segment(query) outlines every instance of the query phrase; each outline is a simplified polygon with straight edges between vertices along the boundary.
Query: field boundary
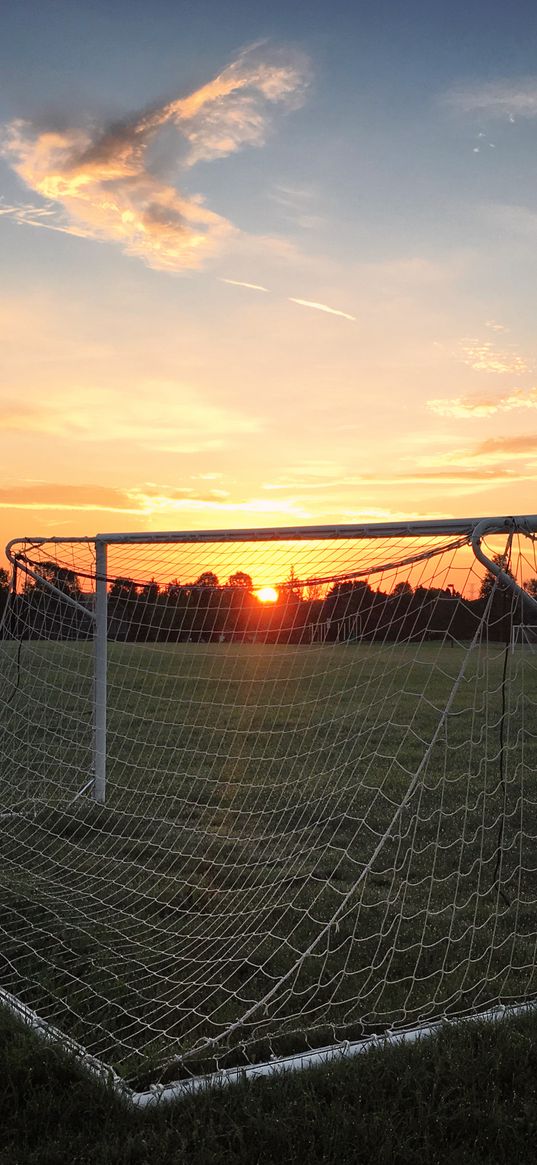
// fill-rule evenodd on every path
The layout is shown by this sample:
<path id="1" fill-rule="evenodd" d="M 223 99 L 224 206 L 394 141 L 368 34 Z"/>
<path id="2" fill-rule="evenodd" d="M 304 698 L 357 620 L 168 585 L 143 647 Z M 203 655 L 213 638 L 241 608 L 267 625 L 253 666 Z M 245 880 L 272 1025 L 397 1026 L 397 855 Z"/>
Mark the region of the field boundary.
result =
<path id="1" fill-rule="evenodd" d="M 148 1090 L 138 1091 L 129 1087 L 114 1070 L 95 1057 L 87 1053 L 83 1046 L 40 1017 L 30 1008 L 4 989 L 0 988 L 0 1004 L 26 1027 L 46 1043 L 57 1047 L 71 1058 L 86 1072 L 107 1086 L 132 1109 L 145 1109 L 181 1101 L 200 1093 L 236 1085 L 255 1079 L 280 1076 L 289 1072 L 296 1072 L 341 1063 L 366 1053 L 372 1049 L 382 1050 L 399 1045 L 410 1044 L 439 1035 L 444 1029 L 479 1023 L 492 1024 L 537 1013 L 537 1001 L 506 1005 L 498 1004 L 484 1011 L 460 1016 L 445 1016 L 440 1020 L 404 1030 L 372 1034 L 362 1039 L 289 1055 L 267 1062 L 225 1069 L 164 1085 L 154 1084 Z"/>

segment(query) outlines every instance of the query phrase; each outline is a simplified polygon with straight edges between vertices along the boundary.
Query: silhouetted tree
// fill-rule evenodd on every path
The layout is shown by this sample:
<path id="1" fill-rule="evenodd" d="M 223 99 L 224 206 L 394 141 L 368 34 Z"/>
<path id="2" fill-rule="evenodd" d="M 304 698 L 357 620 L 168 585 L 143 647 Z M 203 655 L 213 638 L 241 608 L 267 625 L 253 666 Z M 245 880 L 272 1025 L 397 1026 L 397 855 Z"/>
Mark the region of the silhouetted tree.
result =
<path id="1" fill-rule="evenodd" d="M 110 588 L 110 598 L 126 601 L 134 599 L 137 594 L 137 586 L 131 578 L 125 577 L 117 577 L 113 582 Z"/>
<path id="2" fill-rule="evenodd" d="M 242 571 L 237 571 L 231 575 L 228 580 L 228 585 L 232 587 L 245 589 L 246 590 L 253 590 L 253 583 L 250 575 Z"/>
<path id="3" fill-rule="evenodd" d="M 160 587 L 158 583 L 154 578 L 150 582 L 141 586 L 139 592 L 140 598 L 144 600 L 148 604 L 154 603 L 157 601 L 160 591 Z"/>
<path id="4" fill-rule="evenodd" d="M 303 594 L 303 589 L 300 584 L 293 565 L 291 566 L 288 577 L 285 581 L 285 590 L 288 595 L 293 597 L 298 601 L 302 600 Z"/>
<path id="5" fill-rule="evenodd" d="M 329 638 L 341 641 L 358 638 L 363 632 L 363 623 L 371 611 L 373 596 L 372 587 L 364 580 L 348 579 L 334 584 L 328 592 L 325 603 L 327 617 L 330 624 Z"/>
<path id="6" fill-rule="evenodd" d="M 392 592 L 395 597 L 411 596 L 414 590 L 408 580 L 404 580 L 397 583 Z"/>
<path id="7" fill-rule="evenodd" d="M 333 597 L 340 598 L 346 597 L 361 602 L 366 595 L 372 595 L 372 589 L 368 583 L 362 580 L 347 579 L 334 584 L 327 593 L 327 598 Z"/>
<path id="8" fill-rule="evenodd" d="M 494 573 L 487 571 L 481 582 L 479 593 L 480 599 L 487 599 L 496 585 L 498 591 L 506 591 L 506 584 L 499 580 Z M 493 557 L 493 562 L 500 567 L 504 574 L 512 578 L 514 577 L 511 570 L 506 562 L 505 556 L 501 554 L 495 554 Z"/>
<path id="9" fill-rule="evenodd" d="M 77 573 L 71 569 L 62 566 L 54 562 L 47 561 L 39 564 L 36 571 L 42 578 L 45 584 L 49 583 L 58 590 L 65 594 L 75 598 L 80 595 L 80 588 Z M 35 587 L 42 587 L 44 583 L 36 582 Z"/>
<path id="10" fill-rule="evenodd" d="M 0 568 L 0 613 L 3 613 L 7 604 L 9 595 L 10 579 L 8 572 L 5 568 Z"/>
<path id="11" fill-rule="evenodd" d="M 217 575 L 212 571 L 208 570 L 203 572 L 196 580 L 190 591 L 189 606 L 190 637 L 195 641 L 207 642 L 217 637 L 220 631 L 221 617 L 221 592 Z"/>
<path id="12" fill-rule="evenodd" d="M 197 578 L 194 584 L 196 587 L 211 588 L 218 588 L 219 582 L 217 575 L 211 571 L 205 571 Z"/>
<path id="13" fill-rule="evenodd" d="M 304 596 L 305 600 L 311 603 L 320 599 L 322 594 L 322 588 L 321 584 L 313 582 L 308 582 L 304 588 Z"/>
<path id="14" fill-rule="evenodd" d="M 168 601 L 175 602 L 181 597 L 184 590 L 181 586 L 180 581 L 176 578 L 166 584 L 164 593 Z"/>

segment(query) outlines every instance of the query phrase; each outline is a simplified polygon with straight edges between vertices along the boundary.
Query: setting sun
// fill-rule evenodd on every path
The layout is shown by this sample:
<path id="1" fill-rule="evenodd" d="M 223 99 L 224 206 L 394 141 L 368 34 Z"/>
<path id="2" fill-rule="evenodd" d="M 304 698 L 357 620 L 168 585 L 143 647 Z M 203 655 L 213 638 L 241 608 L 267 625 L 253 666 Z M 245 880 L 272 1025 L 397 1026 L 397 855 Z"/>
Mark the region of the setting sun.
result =
<path id="1" fill-rule="evenodd" d="M 266 586 L 255 592 L 258 599 L 264 603 L 269 603 L 276 602 L 279 596 L 277 591 L 273 587 Z"/>

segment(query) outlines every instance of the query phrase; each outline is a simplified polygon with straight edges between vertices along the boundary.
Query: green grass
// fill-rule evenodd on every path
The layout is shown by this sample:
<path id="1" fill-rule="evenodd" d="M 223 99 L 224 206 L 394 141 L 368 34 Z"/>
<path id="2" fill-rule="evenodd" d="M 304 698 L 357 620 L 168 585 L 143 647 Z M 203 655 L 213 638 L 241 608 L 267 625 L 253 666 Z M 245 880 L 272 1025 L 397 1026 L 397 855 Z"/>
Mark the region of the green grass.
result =
<path id="1" fill-rule="evenodd" d="M 129 1110 L 106 1089 L 76 1070 L 65 1056 L 35 1040 L 6 1017 L 0 1018 L 2 1165 L 183 1165 L 281 1165 L 351 1165 L 530 1165 L 534 1162 L 537 1139 L 537 1015 L 497 1024 L 463 1025 L 417 1045 L 371 1051 L 353 1062 L 215 1091 L 146 1113 Z"/>
<path id="2" fill-rule="evenodd" d="M 509 659 L 507 713 L 502 715 L 503 648 L 492 644 L 471 657 L 446 724 L 432 749 L 430 743 L 466 654 L 463 647 L 380 645 L 293 647 L 253 645 L 111 645 L 109 675 L 109 787 L 105 809 L 84 799 L 68 804 L 87 778 L 91 762 L 91 646 L 83 644 L 23 643 L 19 672 L 13 645 L 2 644 L 8 701 L 2 712 L 2 803 L 23 808 L 23 816 L 2 819 L 0 847 L 4 955 L 0 983 L 121 1071 L 138 1082 L 174 1053 L 186 1054 L 190 1070 L 206 1070 L 214 1064 L 212 1040 L 233 1028 L 218 1047 L 220 1064 L 250 1061 L 449 1013 L 463 1013 L 535 994 L 535 903 L 537 887 L 533 850 L 537 824 L 532 656 L 521 651 Z M 402 814 L 397 809 L 421 763 L 420 778 Z M 269 993 L 268 1007 L 256 1006 Z"/>

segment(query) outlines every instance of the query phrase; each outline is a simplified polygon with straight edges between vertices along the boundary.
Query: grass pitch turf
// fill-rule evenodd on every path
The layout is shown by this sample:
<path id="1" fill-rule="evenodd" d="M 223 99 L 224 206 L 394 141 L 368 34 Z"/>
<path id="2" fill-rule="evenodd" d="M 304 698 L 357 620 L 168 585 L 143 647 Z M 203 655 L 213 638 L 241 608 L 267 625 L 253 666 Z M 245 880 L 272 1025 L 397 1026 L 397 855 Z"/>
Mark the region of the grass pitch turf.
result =
<path id="1" fill-rule="evenodd" d="M 3 952 L 1 984 L 133 1080 L 148 1080 L 152 1067 L 181 1052 L 193 1071 L 213 1065 L 216 1048 L 205 1045 L 233 1026 L 233 1032 L 217 1046 L 219 1064 L 240 1063 L 436 1017 L 529 997 L 535 990 L 536 812 L 533 655 L 519 650 L 506 660 L 503 646 L 494 643 L 471 655 L 447 720 L 432 748 L 431 742 L 466 654 L 466 647 L 385 644 L 319 646 L 110 644 L 107 806 L 74 797 L 92 771 L 92 649 L 89 643 L 2 644 L 6 702 L 2 719 L 2 811 L 1 861 Z M 398 812 L 418 768 L 421 774 L 403 811 Z"/>
<path id="2" fill-rule="evenodd" d="M 534 1165 L 537 1134 L 537 1020 L 535 1015 L 495 1024 L 458 1026 L 418 1045 L 373 1050 L 353 1062 L 211 1092 L 145 1113 L 128 1110 L 111 1092 L 89 1079 L 53 1048 L 41 1044 L 0 1013 L 0 1113 L 2 1165 L 173 1165 L 279 1165 L 283 1160 L 291 1165 L 470 1165 Z"/>

